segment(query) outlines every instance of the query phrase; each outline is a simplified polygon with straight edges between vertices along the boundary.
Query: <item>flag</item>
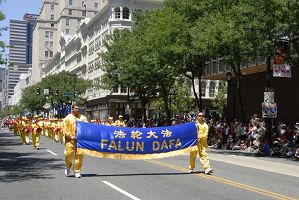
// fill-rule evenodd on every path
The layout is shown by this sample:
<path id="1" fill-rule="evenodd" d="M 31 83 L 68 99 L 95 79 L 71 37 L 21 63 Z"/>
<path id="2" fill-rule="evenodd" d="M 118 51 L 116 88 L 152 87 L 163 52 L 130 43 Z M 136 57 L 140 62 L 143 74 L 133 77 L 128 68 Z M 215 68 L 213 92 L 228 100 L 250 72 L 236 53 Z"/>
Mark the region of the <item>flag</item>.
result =
<path id="1" fill-rule="evenodd" d="M 197 143 L 197 130 L 194 122 L 187 123 L 173 126 L 163 127 L 141 128 L 135 128 L 111 126 L 105 126 L 96 124 L 77 121 L 76 127 L 77 141 L 77 153 L 103 158 L 117 159 L 130 160 L 151 159 L 174 156 L 198 150 Z"/>

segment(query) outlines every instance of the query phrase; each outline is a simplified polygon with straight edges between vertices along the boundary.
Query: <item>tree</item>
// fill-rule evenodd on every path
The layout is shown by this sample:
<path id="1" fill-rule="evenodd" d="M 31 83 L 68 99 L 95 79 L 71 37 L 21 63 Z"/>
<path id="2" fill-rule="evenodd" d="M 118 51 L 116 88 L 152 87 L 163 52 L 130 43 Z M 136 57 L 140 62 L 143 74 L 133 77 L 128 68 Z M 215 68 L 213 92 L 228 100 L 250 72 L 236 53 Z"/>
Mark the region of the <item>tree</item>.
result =
<path id="1" fill-rule="evenodd" d="M 165 110 L 169 121 L 171 116 L 171 111 L 169 107 L 170 96 L 171 90 L 177 77 L 177 70 L 173 67 L 178 60 L 176 56 L 182 52 L 176 41 L 177 35 L 185 28 L 178 25 L 181 18 L 171 10 L 151 10 L 153 11 L 138 12 L 135 14 L 136 20 L 136 26 L 132 28 L 132 32 L 122 31 L 119 33 L 114 33 L 106 43 L 107 51 L 101 55 L 105 62 L 104 70 L 105 74 L 103 78 L 104 87 L 111 89 L 117 87 L 121 86 L 131 87 L 139 97 L 142 103 L 144 120 L 145 118 L 145 106 L 149 99 L 155 97 L 159 93 L 165 103 Z"/>
<path id="2" fill-rule="evenodd" d="M 62 114 L 67 106 L 71 102 L 75 100 L 75 98 L 80 99 L 81 94 L 85 93 L 86 89 L 91 86 L 91 82 L 82 78 L 77 77 L 76 75 L 65 71 L 63 71 L 57 74 L 50 75 L 42 79 L 42 81 L 35 85 L 30 86 L 24 89 L 21 101 L 22 105 L 31 112 L 45 110 L 44 105 L 48 103 L 57 109 L 59 104 L 62 108 Z M 49 89 L 49 95 L 43 95 L 44 89 Z M 73 94 L 69 96 L 64 96 L 63 93 L 66 92 Z M 38 87 L 41 93 L 39 96 L 36 92 Z M 58 90 L 58 93 L 54 92 Z"/>
<path id="3" fill-rule="evenodd" d="M 6 46 L 4 42 L 5 41 L 1 41 L 0 39 L 0 65 L 2 64 L 6 64 L 6 57 L 5 59 L 4 54 Z M 1 10 L 0 12 L 0 21 L 4 20 L 5 19 L 5 15 Z M 2 36 L 2 32 L 7 30 L 7 28 L 6 27 L 2 27 L 1 29 L 0 27 L 0 37 Z M 2 0 L 0 0 L 0 5 L 2 2 Z"/>
<path id="4" fill-rule="evenodd" d="M 219 83 L 218 92 L 214 100 L 212 101 L 213 107 L 215 107 L 219 112 L 222 116 L 225 116 L 225 109 L 227 106 L 227 99 L 226 95 L 227 91 L 227 86 L 224 81 L 220 81 Z"/>

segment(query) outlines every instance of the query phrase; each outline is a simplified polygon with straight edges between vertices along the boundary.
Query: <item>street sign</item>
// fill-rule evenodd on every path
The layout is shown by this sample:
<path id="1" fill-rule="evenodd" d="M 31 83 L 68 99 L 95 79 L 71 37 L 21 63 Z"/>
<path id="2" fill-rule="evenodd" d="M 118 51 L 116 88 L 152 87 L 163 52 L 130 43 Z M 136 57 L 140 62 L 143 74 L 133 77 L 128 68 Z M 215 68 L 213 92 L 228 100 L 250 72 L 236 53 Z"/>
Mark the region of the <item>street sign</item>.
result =
<path id="1" fill-rule="evenodd" d="M 264 92 L 264 102 L 273 103 L 274 103 L 274 92 Z"/>
<path id="2" fill-rule="evenodd" d="M 63 96 L 67 97 L 65 96 L 72 97 L 74 96 L 74 92 L 65 92 L 64 91 Z"/>
<path id="3" fill-rule="evenodd" d="M 49 95 L 49 89 L 44 89 L 44 95 Z"/>
<path id="4" fill-rule="evenodd" d="M 262 117 L 265 118 L 277 118 L 277 105 L 278 104 L 274 103 L 263 102 L 262 105 Z"/>

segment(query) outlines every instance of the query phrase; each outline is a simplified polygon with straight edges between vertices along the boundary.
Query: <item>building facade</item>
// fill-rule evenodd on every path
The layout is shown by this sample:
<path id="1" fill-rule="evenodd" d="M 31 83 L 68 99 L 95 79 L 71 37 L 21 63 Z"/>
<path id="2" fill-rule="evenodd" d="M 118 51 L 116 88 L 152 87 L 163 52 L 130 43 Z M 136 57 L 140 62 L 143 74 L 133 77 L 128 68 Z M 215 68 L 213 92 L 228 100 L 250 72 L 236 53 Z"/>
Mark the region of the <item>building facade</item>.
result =
<path id="1" fill-rule="evenodd" d="M 59 72 L 63 70 L 72 72 L 82 78 L 91 80 L 95 84 L 99 84 L 104 73 L 102 69 L 103 62 L 99 56 L 98 53 L 105 51 L 103 43 L 107 35 L 111 34 L 118 29 L 131 29 L 133 24 L 132 19 L 132 11 L 138 9 L 144 10 L 147 9 L 159 8 L 163 6 L 163 0 L 128 0 L 126 1 L 112 0 L 110 1 L 103 1 L 96 16 L 91 19 L 87 18 L 81 21 L 76 33 L 73 37 L 63 34 L 60 39 L 61 51 L 58 51 L 48 63 L 43 67 L 42 72 L 43 76 Z M 125 115 L 128 102 L 128 92 L 127 88 L 119 88 L 113 91 L 108 91 L 94 87 L 88 89 L 85 95 L 87 99 L 86 108 L 86 112 L 89 118 L 105 120 L 110 116 L 116 116 L 120 114 Z M 129 106 L 131 115 L 137 116 L 141 116 L 141 106 L 140 102 L 131 101 Z"/>
<path id="2" fill-rule="evenodd" d="M 14 88 L 16 84 L 17 84 L 19 80 L 20 74 L 24 73 L 28 73 L 31 68 L 32 58 L 32 31 L 36 21 L 38 15 L 32 14 L 25 14 L 22 20 L 10 20 L 9 46 L 8 65 L 5 72 L 5 76 L 3 86 L 3 101 L 4 105 L 10 104 L 12 95 L 14 94 Z"/>
<path id="3" fill-rule="evenodd" d="M 32 67 L 31 84 L 38 83 L 41 79 L 41 68 L 51 59 L 52 59 L 55 53 L 61 50 L 59 39 L 62 35 L 67 35 L 71 36 L 75 34 L 80 23 L 80 21 L 86 18 L 91 18 L 95 16 L 99 10 L 102 3 L 107 1 L 105 0 L 85 0 L 81 1 L 77 0 L 45 0 L 42 5 L 39 17 L 38 17 L 36 26 L 34 28 L 33 35 L 34 39 L 33 44 L 33 60 Z"/>

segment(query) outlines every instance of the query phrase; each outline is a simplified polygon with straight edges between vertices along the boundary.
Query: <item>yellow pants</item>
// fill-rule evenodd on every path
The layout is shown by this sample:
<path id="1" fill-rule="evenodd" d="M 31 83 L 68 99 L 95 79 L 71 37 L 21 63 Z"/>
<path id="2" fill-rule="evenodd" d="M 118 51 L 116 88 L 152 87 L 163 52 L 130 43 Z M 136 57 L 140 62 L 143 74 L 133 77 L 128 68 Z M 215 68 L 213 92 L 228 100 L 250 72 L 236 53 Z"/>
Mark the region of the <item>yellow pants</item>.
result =
<path id="1" fill-rule="evenodd" d="M 68 169 L 69 168 L 72 166 L 72 162 L 74 159 L 74 164 L 73 171 L 77 173 L 79 173 L 81 169 L 83 161 L 83 155 L 81 154 L 77 154 L 76 151 L 76 142 L 74 141 L 70 141 L 72 142 L 66 142 L 65 150 L 64 155 L 65 153 L 65 165 Z"/>
<path id="2" fill-rule="evenodd" d="M 60 140 L 59 138 L 61 144 L 65 144 L 65 137 L 63 132 L 61 130 L 59 133 Z"/>
<path id="3" fill-rule="evenodd" d="M 207 148 L 203 147 L 202 145 L 198 145 L 198 151 L 196 151 L 190 152 L 190 162 L 189 169 L 192 170 L 195 168 L 195 162 L 197 154 L 198 154 L 202 165 L 204 169 L 210 168 L 210 164 L 208 158 L 208 156 L 206 152 Z"/>
<path id="4" fill-rule="evenodd" d="M 24 131 L 21 131 L 20 134 L 21 140 L 23 144 L 29 144 L 29 134 Z"/>
<path id="5" fill-rule="evenodd" d="M 38 148 L 37 147 L 39 148 L 40 144 L 40 133 L 35 133 L 37 134 L 32 134 L 32 144 L 34 148 Z"/>

